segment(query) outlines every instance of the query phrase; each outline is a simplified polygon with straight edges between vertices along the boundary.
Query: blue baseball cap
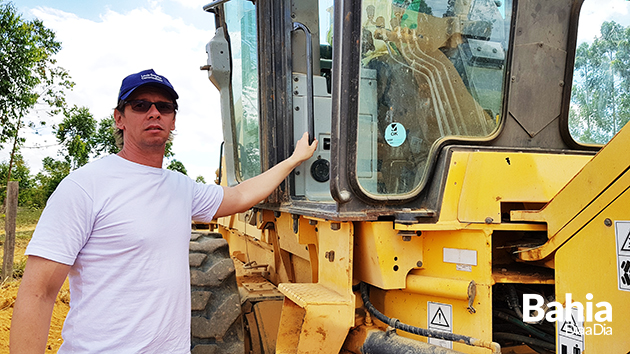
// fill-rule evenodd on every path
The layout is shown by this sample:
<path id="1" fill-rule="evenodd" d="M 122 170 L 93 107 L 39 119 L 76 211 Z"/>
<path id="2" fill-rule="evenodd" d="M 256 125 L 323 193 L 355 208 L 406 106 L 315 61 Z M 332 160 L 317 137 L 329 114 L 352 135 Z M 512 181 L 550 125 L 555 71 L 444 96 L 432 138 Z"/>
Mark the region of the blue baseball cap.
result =
<path id="1" fill-rule="evenodd" d="M 123 79 L 120 89 L 118 99 L 119 101 L 127 99 L 137 88 L 147 85 L 159 87 L 170 93 L 174 100 L 178 99 L 179 97 L 171 84 L 166 77 L 156 74 L 152 68 L 148 70 L 145 70 L 138 73 L 132 74 Z"/>

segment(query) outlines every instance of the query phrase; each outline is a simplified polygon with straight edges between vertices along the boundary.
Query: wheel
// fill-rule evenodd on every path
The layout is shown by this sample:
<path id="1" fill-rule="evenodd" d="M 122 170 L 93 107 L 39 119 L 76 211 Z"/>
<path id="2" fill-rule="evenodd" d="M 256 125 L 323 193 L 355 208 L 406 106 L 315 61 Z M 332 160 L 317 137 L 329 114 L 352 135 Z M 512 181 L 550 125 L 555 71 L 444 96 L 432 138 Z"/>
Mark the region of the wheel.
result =
<path id="1" fill-rule="evenodd" d="M 211 233 L 193 232 L 189 248 L 191 287 L 191 354 L 229 354 L 244 353 L 243 321 L 241 313 L 241 303 L 237 285 L 234 264 L 230 257 L 227 241 L 218 233 Z"/>

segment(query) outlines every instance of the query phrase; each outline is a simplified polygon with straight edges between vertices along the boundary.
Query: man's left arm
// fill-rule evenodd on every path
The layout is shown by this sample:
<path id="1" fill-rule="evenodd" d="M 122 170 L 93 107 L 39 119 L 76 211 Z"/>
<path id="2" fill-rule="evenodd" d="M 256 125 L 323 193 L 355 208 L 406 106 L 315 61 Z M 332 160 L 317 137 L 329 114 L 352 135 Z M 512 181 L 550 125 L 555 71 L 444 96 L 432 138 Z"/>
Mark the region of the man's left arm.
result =
<path id="1" fill-rule="evenodd" d="M 223 187 L 224 191 L 223 200 L 214 217 L 222 217 L 245 211 L 269 196 L 277 187 L 291 172 L 295 168 L 312 156 L 317 146 L 317 139 L 310 146 L 308 143 L 308 133 L 304 133 L 301 139 L 297 142 L 296 147 L 292 155 L 265 172 L 255 177 L 249 179 L 233 187 Z"/>

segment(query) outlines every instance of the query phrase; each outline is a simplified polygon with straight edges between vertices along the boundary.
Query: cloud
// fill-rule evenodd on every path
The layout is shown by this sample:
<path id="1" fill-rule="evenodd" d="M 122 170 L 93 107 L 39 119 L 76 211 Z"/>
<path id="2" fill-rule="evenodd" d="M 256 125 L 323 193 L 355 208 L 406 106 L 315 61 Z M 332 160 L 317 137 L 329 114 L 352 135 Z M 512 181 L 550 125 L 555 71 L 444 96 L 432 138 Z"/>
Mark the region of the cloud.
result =
<path id="1" fill-rule="evenodd" d="M 214 1 L 212 0 L 174 0 L 178 3 L 188 8 L 192 8 L 197 9 L 201 8 L 206 5 Z"/>
<path id="2" fill-rule="evenodd" d="M 176 158 L 184 163 L 191 177 L 202 175 L 208 180 L 214 180 L 214 171 L 218 168 L 219 148 L 222 141 L 219 94 L 209 81 L 206 72 L 198 70 L 206 61 L 205 45 L 214 33 L 214 23 L 209 23 L 207 28 L 198 28 L 163 11 L 156 2 L 151 8 L 138 8 L 125 13 L 109 10 L 100 15 L 100 21 L 92 21 L 67 12 L 45 7 L 39 7 L 32 10 L 32 15 L 42 20 L 45 26 L 55 31 L 57 39 L 62 43 L 62 49 L 57 55 L 58 64 L 69 71 L 76 86 L 67 96 L 68 104 L 88 107 L 97 120 L 107 117 L 112 113 L 122 79 L 129 74 L 150 68 L 169 79 L 180 96 L 176 135 L 173 147 Z M 44 155 L 37 161 L 29 161 L 33 173 L 38 171 L 42 157 L 56 154 L 42 150 L 30 152 L 25 150 L 23 154 Z M 54 143 L 54 137 L 49 136 L 45 143 L 42 136 L 36 137 L 29 133 L 27 145 Z M 57 117 L 52 123 L 60 122 Z"/>
<path id="3" fill-rule="evenodd" d="M 39 7 L 31 10 L 32 15 L 42 20 L 47 27 L 54 30 L 63 47 L 57 56 L 59 65 L 67 69 L 76 83 L 75 89 L 69 93 L 67 99 L 69 103 L 88 107 L 96 119 L 102 119 L 110 115 L 116 103 L 116 97 L 122 78 L 128 74 L 150 68 L 169 78 L 180 95 L 180 111 L 177 118 L 177 133 L 174 145 L 175 158 L 183 162 L 192 177 L 203 175 L 208 181 L 214 179 L 214 172 L 218 166 L 219 148 L 222 137 L 220 115 L 219 93 L 210 83 L 205 72 L 198 69 L 206 63 L 205 45 L 214 33 L 214 23 L 209 19 L 202 29 L 199 21 L 193 24 L 173 15 L 172 7 L 180 6 L 175 10 L 197 16 L 206 16 L 198 10 L 212 0 L 152 0 L 146 8 L 137 8 L 124 13 L 106 9 L 96 21 L 86 19 L 74 14 L 47 7 Z M 602 3 L 597 1 L 585 1 L 580 24 L 580 41 L 590 41 L 599 34 L 599 29 L 603 21 L 615 20 L 625 26 L 629 25 L 628 13 L 630 2 L 618 1 Z M 46 156 L 56 156 L 56 146 L 45 149 L 23 149 L 23 153 L 29 162 L 32 172 L 41 170 L 41 160 Z M 27 140 L 26 146 L 43 145 L 52 145 L 56 142 L 49 129 L 41 129 L 39 134 L 26 133 Z M 8 152 L 6 148 L 0 151 L 2 161 Z M 45 113 L 34 111 L 36 122 L 38 114 L 44 118 Z M 170 7 L 168 12 L 163 9 L 162 5 Z M 52 124 L 60 121 L 52 118 Z"/>
<path id="4" fill-rule="evenodd" d="M 630 24 L 630 18 L 628 15 L 630 8 L 630 2 L 626 1 L 585 1 L 582 6 L 580 13 L 580 18 L 578 30 L 578 43 L 587 42 L 592 43 L 594 39 L 600 35 L 601 24 L 606 21 L 614 21 L 626 27 Z"/>

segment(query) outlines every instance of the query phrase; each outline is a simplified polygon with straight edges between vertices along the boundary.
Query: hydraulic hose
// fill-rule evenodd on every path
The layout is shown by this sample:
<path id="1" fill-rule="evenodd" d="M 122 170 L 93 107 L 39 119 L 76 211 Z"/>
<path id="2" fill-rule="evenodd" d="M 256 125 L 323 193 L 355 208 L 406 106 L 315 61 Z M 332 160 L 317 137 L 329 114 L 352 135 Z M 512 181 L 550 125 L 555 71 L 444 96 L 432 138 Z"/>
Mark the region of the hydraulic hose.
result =
<path id="1" fill-rule="evenodd" d="M 508 289 L 508 304 L 516 313 L 519 319 L 523 320 L 523 314 L 520 307 L 518 297 L 516 290 L 516 289 L 513 284 L 509 284 L 507 285 Z"/>
<path id="2" fill-rule="evenodd" d="M 361 348 L 361 353 L 366 354 L 464 354 L 461 352 L 446 348 L 440 347 L 427 343 L 398 335 L 393 330 L 385 332 L 376 329 L 368 330 L 366 338 Z"/>
<path id="3" fill-rule="evenodd" d="M 555 345 L 545 341 L 521 335 L 510 333 L 496 332 L 492 335 L 496 339 L 508 340 L 525 343 L 525 344 L 530 345 L 537 346 L 548 350 L 552 350 L 552 351 L 556 349 Z"/>
<path id="4" fill-rule="evenodd" d="M 492 313 L 497 317 L 504 320 L 516 325 L 530 333 L 535 336 L 548 343 L 553 344 L 555 349 L 555 340 L 554 336 L 552 336 L 546 333 L 541 331 L 534 327 L 528 324 L 523 322 L 517 318 L 500 311 L 496 310 Z"/>
<path id="5" fill-rule="evenodd" d="M 494 354 L 498 354 L 502 352 L 499 344 L 494 342 L 490 342 L 467 336 L 440 331 L 433 330 L 412 326 L 401 322 L 397 319 L 387 317 L 373 306 L 369 299 L 369 285 L 363 282 L 360 285 L 361 297 L 365 307 L 370 314 L 382 322 L 388 324 L 390 327 L 421 336 L 447 340 L 455 342 L 463 343 L 467 345 L 487 348 L 492 350 Z"/>

